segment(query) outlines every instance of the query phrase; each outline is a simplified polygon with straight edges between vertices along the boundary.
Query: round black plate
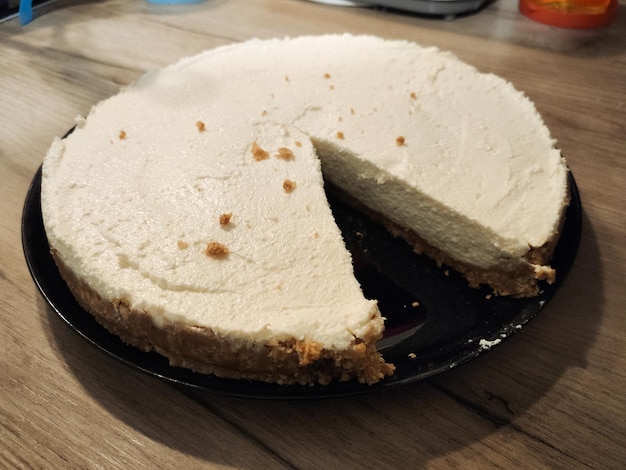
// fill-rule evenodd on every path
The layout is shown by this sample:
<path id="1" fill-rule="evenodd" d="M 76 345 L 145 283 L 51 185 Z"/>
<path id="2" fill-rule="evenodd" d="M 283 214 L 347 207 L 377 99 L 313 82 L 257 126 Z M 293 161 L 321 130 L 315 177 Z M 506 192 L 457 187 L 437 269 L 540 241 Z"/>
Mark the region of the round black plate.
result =
<path id="1" fill-rule="evenodd" d="M 488 289 L 471 289 L 463 277 L 445 267 L 439 267 L 428 258 L 414 254 L 404 241 L 393 237 L 383 228 L 329 195 L 334 214 L 355 262 L 355 274 L 362 284 L 366 296 L 378 299 L 380 308 L 387 321 L 387 334 L 379 347 L 386 360 L 397 365 L 395 374 L 372 386 L 352 382 L 334 382 L 326 386 L 283 386 L 254 381 L 234 380 L 199 374 L 169 365 L 165 358 L 156 353 L 146 353 L 127 345 L 106 330 L 78 305 L 61 278 L 50 254 L 42 221 L 40 199 L 41 167 L 33 179 L 25 201 L 22 222 L 22 239 L 25 257 L 33 279 L 47 302 L 64 321 L 90 343 L 129 366 L 177 385 L 199 392 L 210 392 L 233 396 L 276 399 L 332 397 L 385 390 L 424 379 L 449 370 L 478 356 L 518 331 L 530 320 L 534 318 L 559 289 L 572 265 L 577 252 L 581 232 L 582 212 L 580 198 L 574 179 L 570 174 L 571 200 L 563 230 L 552 264 L 557 269 L 557 283 L 545 286 L 539 297 L 524 299 L 490 296 Z"/>

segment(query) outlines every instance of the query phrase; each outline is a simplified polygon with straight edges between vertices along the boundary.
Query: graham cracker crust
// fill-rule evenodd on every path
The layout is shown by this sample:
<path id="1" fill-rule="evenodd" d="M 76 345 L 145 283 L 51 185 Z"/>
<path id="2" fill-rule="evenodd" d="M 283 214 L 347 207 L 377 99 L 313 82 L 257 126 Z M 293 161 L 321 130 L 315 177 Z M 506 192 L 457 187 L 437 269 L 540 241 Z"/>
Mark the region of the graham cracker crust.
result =
<path id="1" fill-rule="evenodd" d="M 325 349 L 315 342 L 301 341 L 294 338 L 278 341 L 259 342 L 217 334 L 209 328 L 172 322 L 157 325 L 148 312 L 132 308 L 126 299 L 104 299 L 64 263 L 57 251 L 52 248 L 51 253 L 62 277 L 79 304 L 110 332 L 118 336 L 126 343 L 147 352 L 153 350 L 168 358 L 170 365 L 187 368 L 200 373 L 235 379 L 247 379 L 282 384 L 327 384 L 334 380 L 346 381 L 355 379 L 362 383 L 373 384 L 394 373 L 395 367 L 386 363 L 376 348 L 376 343 L 382 335 L 373 331 L 361 338 L 354 338 L 348 350 Z"/>
<path id="2" fill-rule="evenodd" d="M 482 285 L 488 285 L 493 291 L 493 295 L 510 296 L 516 298 L 527 298 L 536 296 L 541 293 L 540 281 L 544 281 L 551 285 L 556 279 L 556 271 L 549 265 L 551 261 L 565 221 L 565 215 L 569 202 L 569 198 L 562 208 L 558 228 L 553 238 L 540 247 L 530 248 L 523 258 L 513 259 L 503 259 L 495 266 L 486 269 L 456 260 L 440 249 L 432 245 L 416 233 L 401 226 L 392 221 L 388 217 L 365 206 L 359 201 L 336 186 L 327 182 L 326 187 L 328 191 L 351 206 L 356 210 L 365 214 L 388 230 L 394 236 L 402 238 L 412 247 L 414 252 L 418 254 L 424 254 L 433 260 L 440 266 L 447 266 L 459 272 L 465 277 L 472 288 L 478 288 Z M 569 194 L 569 186 L 566 193 Z"/>

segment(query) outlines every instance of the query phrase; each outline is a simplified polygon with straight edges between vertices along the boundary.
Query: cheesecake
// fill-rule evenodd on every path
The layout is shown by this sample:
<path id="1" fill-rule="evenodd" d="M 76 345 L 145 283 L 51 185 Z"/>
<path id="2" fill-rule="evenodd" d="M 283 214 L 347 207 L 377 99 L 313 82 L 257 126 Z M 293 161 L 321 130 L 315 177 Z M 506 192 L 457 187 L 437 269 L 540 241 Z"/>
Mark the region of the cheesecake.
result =
<path id="1" fill-rule="evenodd" d="M 172 365 L 222 377 L 290 384 L 328 383 L 334 379 L 375 383 L 394 372 L 375 347 L 385 328 L 375 299 L 366 299 L 353 273 L 351 256 L 336 225 L 326 197 L 326 185 L 424 254 L 464 274 L 470 286 L 488 285 L 496 295 L 537 296 L 543 282 L 553 282 L 556 274 L 550 263 L 568 202 L 567 165 L 531 101 L 502 78 L 477 71 L 451 54 L 404 41 L 391 41 L 369 36 L 329 35 L 251 41 L 216 48 L 146 75 L 76 120 L 75 130 L 64 139 L 55 139 L 44 160 L 42 175 L 42 216 L 51 251 L 61 274 L 79 303 L 110 331 L 141 350 L 154 350 L 167 357 Z"/>

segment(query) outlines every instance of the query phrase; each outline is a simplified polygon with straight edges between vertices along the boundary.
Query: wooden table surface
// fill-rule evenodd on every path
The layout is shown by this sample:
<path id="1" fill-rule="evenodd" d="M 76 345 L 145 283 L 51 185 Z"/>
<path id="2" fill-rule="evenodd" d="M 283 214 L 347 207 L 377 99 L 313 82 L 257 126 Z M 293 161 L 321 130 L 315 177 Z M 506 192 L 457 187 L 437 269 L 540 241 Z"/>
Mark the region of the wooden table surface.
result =
<path id="1" fill-rule="evenodd" d="M 559 30 L 535 23 L 518 14 L 515 0 L 498 0 L 480 12 L 449 21 L 368 8 L 341 8 L 298 0 L 209 0 L 191 6 L 156 6 L 140 0 L 56 1 L 39 9 L 33 22 L 22 28 L 16 18 L 0 24 L 0 410 L 0 468 L 298 468 L 583 468 L 618 469 L 626 466 L 626 64 L 626 6 L 623 2 L 612 26 L 596 31 Z M 388 392 L 314 401 L 263 401 L 211 395 L 198 400 L 161 381 L 137 372 L 96 350 L 62 323 L 44 302 L 30 276 L 23 257 L 20 235 L 21 211 L 30 182 L 52 140 L 73 125 L 73 118 L 145 72 L 208 48 L 252 38 L 329 32 L 369 33 L 388 38 L 403 38 L 449 50 L 481 70 L 500 74 L 531 97 L 559 142 L 578 184 L 584 208 L 582 240 L 575 264 L 563 287 L 540 315 L 520 332 L 476 360 L 432 379 Z"/>

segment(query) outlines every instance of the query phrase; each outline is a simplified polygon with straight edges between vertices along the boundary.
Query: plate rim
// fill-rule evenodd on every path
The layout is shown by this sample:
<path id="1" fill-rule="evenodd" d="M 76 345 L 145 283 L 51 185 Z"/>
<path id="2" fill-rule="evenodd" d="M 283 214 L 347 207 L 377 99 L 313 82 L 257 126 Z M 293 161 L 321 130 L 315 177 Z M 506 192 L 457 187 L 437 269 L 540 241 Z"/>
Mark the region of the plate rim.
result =
<path id="1" fill-rule="evenodd" d="M 197 373 L 177 367 L 166 365 L 167 359 L 155 352 L 145 352 L 125 344 L 117 337 L 96 322 L 93 316 L 81 308 L 78 315 L 84 315 L 88 324 L 96 324 L 115 346 L 104 345 L 69 317 L 66 310 L 74 308 L 79 305 L 60 306 L 46 285 L 45 279 L 40 275 L 37 260 L 33 258 L 33 244 L 30 221 L 33 216 L 43 225 L 40 206 L 40 189 L 42 169 L 40 165 L 29 186 L 23 206 L 21 224 L 21 236 L 23 252 L 31 277 L 47 305 L 57 316 L 87 343 L 130 368 L 190 391 L 244 398 L 265 399 L 306 399 L 342 397 L 389 390 L 428 379 L 469 362 L 494 348 L 518 332 L 530 321 L 536 317 L 557 293 L 571 270 L 579 248 L 582 230 L 582 204 L 576 182 L 571 171 L 568 171 L 570 203 L 566 210 L 564 227 L 556 249 L 564 243 L 563 234 L 567 225 L 575 238 L 567 241 L 571 246 L 564 266 L 560 268 L 556 282 L 546 289 L 547 293 L 538 300 L 538 307 L 515 315 L 515 321 L 505 323 L 490 336 L 478 341 L 466 341 L 465 350 L 422 371 L 398 378 L 397 373 L 372 385 L 361 384 L 354 380 L 346 382 L 333 381 L 330 385 L 283 385 L 240 379 L 230 379 Z M 119 349 L 131 351 L 128 355 L 120 355 L 114 348 Z M 157 361 L 157 366 L 145 366 L 152 360 Z M 47 244 L 44 230 L 41 242 Z M 57 270 L 50 275 L 60 277 Z M 146 359 L 137 361 L 137 356 Z"/>

